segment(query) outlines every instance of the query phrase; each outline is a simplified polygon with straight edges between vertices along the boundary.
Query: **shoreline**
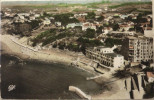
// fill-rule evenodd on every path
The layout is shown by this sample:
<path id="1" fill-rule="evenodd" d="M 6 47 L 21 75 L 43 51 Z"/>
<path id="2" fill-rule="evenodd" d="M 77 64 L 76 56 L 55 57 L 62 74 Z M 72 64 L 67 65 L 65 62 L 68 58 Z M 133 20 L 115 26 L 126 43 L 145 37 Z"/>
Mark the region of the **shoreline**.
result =
<path id="1" fill-rule="evenodd" d="M 53 62 L 66 64 L 68 64 L 66 65 L 71 64 L 71 63 L 73 60 L 71 59 L 75 58 L 69 55 L 67 55 L 63 53 L 63 55 L 60 51 L 59 55 L 55 50 L 55 53 L 52 49 L 52 51 L 47 51 L 47 52 L 43 50 L 34 51 L 34 49 L 29 47 L 17 42 L 16 40 L 16 43 L 10 39 L 14 36 L 8 35 L 1 35 L 1 53 L 4 54 L 13 55 L 18 57 L 24 60 L 35 60 L 47 62 Z M 61 55 L 60 57 L 58 56 Z"/>
<path id="2" fill-rule="evenodd" d="M 63 51 L 53 48 L 50 50 L 38 50 L 34 48 L 27 45 L 22 44 L 21 41 L 16 40 L 14 36 L 10 35 L 4 35 L 0 34 L 1 38 L 0 37 L 1 47 L 1 54 L 12 55 L 16 57 L 22 59 L 20 60 L 33 61 L 39 61 L 44 63 L 48 63 L 48 64 L 52 63 L 56 64 L 56 63 L 68 65 L 71 65 L 74 60 L 77 59 L 77 53 L 76 53 L 69 51 Z M 83 70 L 95 76 L 97 76 L 99 73 L 96 72 L 91 68 L 84 66 L 84 65 L 79 67 L 74 65 L 73 67 L 75 67 L 79 69 Z"/>

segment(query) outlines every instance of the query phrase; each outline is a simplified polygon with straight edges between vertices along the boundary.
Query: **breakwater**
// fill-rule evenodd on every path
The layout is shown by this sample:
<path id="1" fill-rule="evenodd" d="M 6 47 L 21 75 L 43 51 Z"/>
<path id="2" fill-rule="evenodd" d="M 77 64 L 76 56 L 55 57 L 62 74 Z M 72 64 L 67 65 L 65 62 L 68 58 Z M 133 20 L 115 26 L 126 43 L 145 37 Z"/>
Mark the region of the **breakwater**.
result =
<path id="1" fill-rule="evenodd" d="M 91 96 L 86 94 L 80 89 L 74 86 L 69 86 L 69 91 L 74 92 L 78 95 L 83 99 L 86 99 L 91 100 Z"/>

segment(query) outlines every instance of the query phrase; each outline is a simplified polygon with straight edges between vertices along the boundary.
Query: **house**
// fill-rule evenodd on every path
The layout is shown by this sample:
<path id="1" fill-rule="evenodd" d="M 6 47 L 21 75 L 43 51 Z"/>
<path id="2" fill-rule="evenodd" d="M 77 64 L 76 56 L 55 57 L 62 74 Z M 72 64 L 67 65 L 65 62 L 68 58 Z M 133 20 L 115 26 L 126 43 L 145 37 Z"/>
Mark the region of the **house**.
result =
<path id="1" fill-rule="evenodd" d="M 107 11 L 108 9 L 108 7 L 104 7 L 104 10 Z"/>
<path id="2" fill-rule="evenodd" d="M 88 22 L 84 23 L 83 22 L 82 29 L 84 31 L 88 29 L 88 28 L 93 29 L 96 31 L 96 25 L 92 23 Z"/>
<path id="3" fill-rule="evenodd" d="M 112 16 L 115 17 L 120 17 L 122 15 L 118 13 L 116 13 Z"/>
<path id="4" fill-rule="evenodd" d="M 86 20 L 84 16 L 79 16 L 81 17 L 77 17 L 77 20 L 79 20 L 79 22 L 85 22 Z"/>
<path id="5" fill-rule="evenodd" d="M 20 14 L 19 19 L 24 20 L 25 18 L 25 17 L 21 15 Z"/>
<path id="6" fill-rule="evenodd" d="M 127 24 L 122 24 L 118 26 L 120 27 L 119 31 L 130 31 L 128 30 L 134 26 L 131 26 Z"/>
<path id="7" fill-rule="evenodd" d="M 20 16 L 24 16 L 27 17 L 31 15 L 28 13 L 19 13 L 16 15 Z"/>
<path id="8" fill-rule="evenodd" d="M 81 13 L 77 14 L 74 14 L 74 16 L 75 18 L 80 17 L 84 17 L 88 15 L 87 13 Z"/>
<path id="9" fill-rule="evenodd" d="M 95 10 L 101 12 L 103 10 L 101 9 L 97 9 Z"/>
<path id="10" fill-rule="evenodd" d="M 72 23 L 70 24 L 69 24 L 65 27 L 68 28 L 73 28 L 77 26 L 82 26 L 82 23 Z"/>
<path id="11" fill-rule="evenodd" d="M 110 11 L 117 11 L 117 9 L 113 9 Z"/>
<path id="12" fill-rule="evenodd" d="M 29 18 L 29 20 L 35 20 L 35 16 L 32 16 L 32 14 Z"/>
<path id="13" fill-rule="evenodd" d="M 114 17 L 110 16 L 108 18 L 107 16 L 104 20 L 108 22 Z"/>
<path id="14" fill-rule="evenodd" d="M 154 73 L 152 72 L 147 72 L 148 83 L 149 82 L 150 83 L 154 82 Z"/>
<path id="15" fill-rule="evenodd" d="M 11 16 L 10 15 L 10 13 L 6 12 L 3 14 L 7 17 Z"/>
<path id="16" fill-rule="evenodd" d="M 61 22 L 55 22 L 55 24 L 58 28 L 59 27 L 61 26 Z"/>
<path id="17" fill-rule="evenodd" d="M 123 19 L 127 18 L 129 16 L 127 15 L 121 15 L 120 17 Z"/>
<path id="18" fill-rule="evenodd" d="M 137 19 L 137 16 L 132 16 L 132 19 Z"/>
<path id="19" fill-rule="evenodd" d="M 36 18 L 40 17 L 40 14 L 35 14 L 34 17 Z"/>
<path id="20" fill-rule="evenodd" d="M 124 32 L 116 31 L 112 31 L 111 34 L 113 35 L 116 34 L 114 35 L 118 34 L 121 34 L 125 36 L 134 36 L 135 32 L 126 31 Z"/>
<path id="21" fill-rule="evenodd" d="M 104 27 L 103 31 L 102 29 L 103 34 L 105 34 L 105 35 L 111 32 L 112 30 L 113 32 L 113 28 L 109 27 Z"/>
<path id="22" fill-rule="evenodd" d="M 49 19 L 45 19 L 43 22 L 43 25 L 50 25 L 51 23 Z"/>

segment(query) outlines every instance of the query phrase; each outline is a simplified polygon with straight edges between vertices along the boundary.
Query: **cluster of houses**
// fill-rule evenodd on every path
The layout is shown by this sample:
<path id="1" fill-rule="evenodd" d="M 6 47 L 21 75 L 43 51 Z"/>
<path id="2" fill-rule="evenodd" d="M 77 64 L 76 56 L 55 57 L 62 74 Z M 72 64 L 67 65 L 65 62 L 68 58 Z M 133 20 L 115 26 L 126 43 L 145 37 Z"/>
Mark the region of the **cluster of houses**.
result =
<path id="1" fill-rule="evenodd" d="M 151 38 L 150 37 L 152 33 L 152 26 L 150 26 L 150 24 L 152 20 L 152 15 L 142 16 L 145 20 L 146 18 L 146 22 L 142 23 L 140 23 L 140 26 L 144 31 L 145 36 L 141 37 L 135 37 L 133 36 L 137 33 L 136 32 L 135 30 L 129 30 L 135 28 L 136 23 L 132 22 L 134 21 L 126 20 L 128 18 L 136 20 L 139 15 L 139 13 L 124 14 L 112 12 L 113 13 L 104 13 L 102 9 L 97 9 L 96 12 L 102 12 L 98 14 L 96 13 L 95 19 L 90 20 L 86 19 L 86 16 L 88 16 L 88 13 L 79 12 L 74 14 L 74 16 L 68 18 L 71 18 L 69 19 L 75 18 L 80 21 L 78 22 L 80 23 L 71 23 L 67 24 L 65 28 L 70 28 L 81 27 L 82 29 L 82 31 L 86 31 L 88 28 L 93 29 L 96 31 L 98 27 L 103 26 L 101 35 L 114 34 L 122 34 L 126 36 L 131 36 L 133 37 L 126 38 L 124 42 L 125 42 L 125 46 L 122 46 L 123 50 L 124 51 L 122 55 L 123 55 L 125 59 L 130 60 L 134 62 L 140 62 L 143 60 L 144 60 L 148 61 L 153 59 L 153 39 Z M 12 9 L 8 9 L 6 13 L 5 11 L 3 14 L 3 16 L 13 18 L 13 20 L 15 23 L 19 23 L 30 22 L 34 20 L 36 20 L 43 15 L 43 13 L 39 14 L 34 13 L 36 12 L 22 13 L 14 14 L 16 13 L 10 13 Z M 41 19 L 44 26 L 49 26 L 53 24 L 58 27 L 62 27 L 62 23 L 60 22 L 56 22 L 54 17 L 46 17 L 43 19 Z M 112 25 L 109 24 L 116 24 L 114 23 L 118 24 L 119 28 L 116 30 L 114 30 Z M 101 21 L 97 21 L 96 19 L 101 16 L 102 16 L 105 18 Z M 138 49 L 142 52 L 140 52 L 138 53 Z M 138 55 L 136 54 L 140 54 L 138 58 Z M 103 8 L 106 9 L 108 8 Z"/>
<path id="2" fill-rule="evenodd" d="M 105 35 L 109 34 L 110 33 L 118 33 L 130 35 L 135 35 L 132 33 L 135 33 L 135 30 L 130 30 L 135 28 L 135 23 L 131 21 L 126 21 L 125 19 L 129 17 L 132 19 L 137 19 L 138 13 L 125 14 L 117 13 L 111 12 L 113 13 L 105 13 L 101 11 L 103 10 L 101 9 L 97 9 L 96 12 L 102 12 L 100 13 L 98 14 L 96 13 L 95 19 L 91 20 L 90 21 L 86 19 L 86 16 L 89 14 L 84 12 L 79 13 L 75 13 L 74 16 L 70 17 L 71 20 L 71 18 L 75 18 L 80 21 L 78 22 L 80 23 L 68 23 L 70 24 L 66 25 L 66 28 L 73 28 L 77 26 L 78 26 L 82 27 L 82 31 L 84 31 L 89 28 L 92 29 L 94 29 L 96 31 L 98 27 L 103 26 L 102 30 L 102 34 Z M 3 16 L 11 18 L 13 18 L 13 20 L 15 23 L 19 23 L 30 22 L 33 20 L 38 20 L 36 19 L 43 15 L 43 12 L 39 14 L 34 12 L 34 11 L 27 13 L 17 13 L 19 14 L 14 13 L 10 13 L 11 8 L 10 10 L 7 10 L 7 12 L 4 12 Z M 44 17 L 46 18 L 42 19 L 42 24 L 46 26 L 49 26 L 53 24 L 58 27 L 62 27 L 62 23 L 60 22 L 55 22 L 54 19 L 55 21 L 54 17 Z M 152 16 L 150 15 L 145 16 L 143 17 L 148 21 L 144 23 L 139 23 L 141 24 L 140 26 L 144 31 L 148 31 L 153 29 L 150 27 L 150 23 L 152 19 Z M 113 26 L 109 24 L 118 24 L 119 28 L 117 30 L 113 30 Z M 105 18 L 101 21 L 97 21 L 96 19 L 102 16 Z"/>
<path id="3" fill-rule="evenodd" d="M 40 18 L 40 14 L 36 14 L 31 12 L 29 13 L 20 13 L 14 16 L 14 21 L 15 23 L 19 23 L 30 22 L 37 19 L 39 16 Z"/>
<path id="4" fill-rule="evenodd" d="M 17 23 L 32 22 L 30 21 L 36 20 L 39 16 L 40 18 L 41 14 L 36 13 L 33 11 L 31 11 L 27 13 L 23 12 L 25 13 L 13 13 L 11 9 L 7 8 L 6 7 L 5 12 L 3 11 L 1 12 L 1 16 L 8 19 L 11 18 L 9 19 L 13 19 L 12 22 Z"/>

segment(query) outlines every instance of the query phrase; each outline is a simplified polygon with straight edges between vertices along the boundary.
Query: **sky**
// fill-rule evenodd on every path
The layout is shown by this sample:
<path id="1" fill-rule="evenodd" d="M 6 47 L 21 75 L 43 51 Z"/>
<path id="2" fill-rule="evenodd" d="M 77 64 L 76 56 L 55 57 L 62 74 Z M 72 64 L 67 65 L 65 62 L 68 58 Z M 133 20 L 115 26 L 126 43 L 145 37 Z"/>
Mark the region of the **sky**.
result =
<path id="1" fill-rule="evenodd" d="M 67 1 L 67 0 L 1 0 L 1 1 Z M 68 0 L 68 1 L 82 1 L 82 0 Z M 151 0 L 144 0 L 144 1 L 151 1 Z M 117 0 L 111 0 L 111 1 L 117 1 Z M 125 0 L 120 0 L 120 1 L 125 1 Z M 126 0 L 126 1 L 129 1 L 129 0 Z M 100 0 L 100 1 L 102 1 Z M 88 1 L 88 0 L 87 0 Z M 95 1 L 95 0 L 94 1 Z M 97 0 L 96 0 L 97 1 Z M 110 1 L 110 0 L 109 0 Z M 119 1 L 119 0 L 118 1 Z M 154 1 L 154 0 L 153 1 Z"/>

